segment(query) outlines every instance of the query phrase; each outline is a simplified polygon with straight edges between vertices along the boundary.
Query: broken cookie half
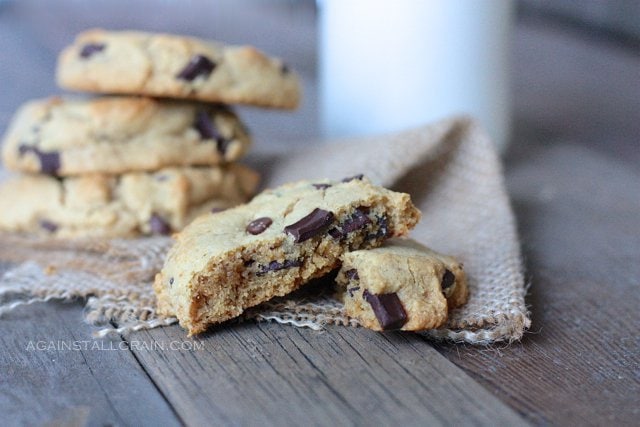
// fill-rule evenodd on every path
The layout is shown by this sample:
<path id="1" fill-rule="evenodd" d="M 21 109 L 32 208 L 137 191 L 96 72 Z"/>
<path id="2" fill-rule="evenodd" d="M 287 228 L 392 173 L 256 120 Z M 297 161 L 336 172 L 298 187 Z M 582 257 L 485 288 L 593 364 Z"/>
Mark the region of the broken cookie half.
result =
<path id="1" fill-rule="evenodd" d="M 378 247 L 388 238 L 406 235 L 420 219 L 420 213 L 412 203 L 409 194 L 395 192 L 374 185 L 360 175 L 339 182 L 325 181 L 302 181 L 265 191 L 247 204 L 221 212 L 200 217 L 178 234 L 162 270 L 156 277 L 154 287 L 158 300 L 158 310 L 160 315 L 174 315 L 190 335 L 204 331 L 209 326 L 238 316 L 246 309 L 278 296 L 283 296 L 295 290 L 312 279 L 323 276 L 340 265 L 340 259 L 345 252 Z"/>
<path id="2" fill-rule="evenodd" d="M 344 303 L 345 315 L 356 319 L 364 327 L 375 330 L 399 330 L 418 331 L 442 327 L 448 318 L 448 310 L 464 304 L 468 296 L 466 277 L 461 264 L 455 258 L 439 254 L 411 240 L 391 239 L 378 249 L 362 250 L 346 253 L 342 257 L 343 265 L 336 279 L 339 289 L 339 297 Z"/>

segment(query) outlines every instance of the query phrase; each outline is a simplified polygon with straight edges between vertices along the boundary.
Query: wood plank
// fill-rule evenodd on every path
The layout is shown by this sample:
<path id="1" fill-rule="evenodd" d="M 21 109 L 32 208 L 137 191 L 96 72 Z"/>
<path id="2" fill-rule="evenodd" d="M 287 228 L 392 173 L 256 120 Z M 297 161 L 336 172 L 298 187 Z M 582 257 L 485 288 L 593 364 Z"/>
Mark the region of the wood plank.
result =
<path id="1" fill-rule="evenodd" d="M 508 178 L 523 241 L 528 273 L 532 283 L 528 302 L 533 310 L 531 331 L 520 344 L 499 348 L 488 349 L 443 345 L 439 348 L 445 356 L 472 374 L 474 378 L 491 390 L 495 390 L 499 398 L 534 422 L 561 425 L 635 425 L 640 415 L 640 315 L 637 310 L 640 303 L 640 232 L 640 174 L 585 147 L 569 144 L 542 146 L 531 143 L 511 165 Z"/>
<path id="2" fill-rule="evenodd" d="M 330 327 L 320 332 L 268 323 L 259 324 L 246 323 L 222 326 L 202 336 L 198 341 L 203 347 L 189 351 L 159 353 L 143 348 L 134 350 L 138 359 L 186 424 L 200 425 L 215 420 L 222 424 L 257 425 L 325 425 L 329 424 L 350 425 L 372 424 L 391 425 L 398 423 L 405 425 L 524 425 L 520 417 L 438 353 L 427 343 L 413 334 L 377 333 L 362 329 Z M 131 339 L 163 346 L 171 342 L 189 342 L 181 328 L 176 326 L 135 333 Z"/>
<path id="3" fill-rule="evenodd" d="M 4 425 L 180 425 L 180 421 L 164 398 L 121 340 L 96 342 L 91 338 L 91 328 L 82 322 L 82 306 L 78 304 L 48 303 L 19 308 L 0 319 L 0 411 Z"/>

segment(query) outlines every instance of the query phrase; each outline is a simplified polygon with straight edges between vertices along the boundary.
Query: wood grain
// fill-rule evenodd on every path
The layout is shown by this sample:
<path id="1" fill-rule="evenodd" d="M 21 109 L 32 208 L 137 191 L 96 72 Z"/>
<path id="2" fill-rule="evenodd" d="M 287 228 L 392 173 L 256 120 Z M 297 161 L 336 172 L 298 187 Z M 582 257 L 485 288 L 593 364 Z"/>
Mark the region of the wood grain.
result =
<path id="1" fill-rule="evenodd" d="M 412 334 L 387 333 L 382 334 L 362 329 L 331 327 L 321 332 L 269 323 L 222 326 L 201 337 L 202 350 L 159 353 L 145 349 L 134 350 L 136 356 L 186 424 L 199 425 L 215 420 L 222 424 L 257 425 L 368 425 L 425 425 L 523 425 L 521 418 L 434 350 L 429 344 Z M 177 326 L 137 333 L 131 338 L 148 343 L 180 342 L 186 339 L 184 331 Z"/>
<path id="2" fill-rule="evenodd" d="M 23 307 L 0 318 L 0 411 L 3 425 L 179 425 L 180 421 L 128 348 L 120 340 L 95 342 L 91 336 L 91 328 L 82 322 L 82 307 L 78 304 L 49 303 Z"/>
<path id="3" fill-rule="evenodd" d="M 635 425 L 640 415 L 640 316 L 637 308 L 640 304 L 640 197 L 640 174 L 581 146 L 558 144 L 527 150 L 526 161 L 512 166 L 508 175 L 515 209 L 518 217 L 531 286 L 528 302 L 532 309 L 533 327 L 522 343 L 502 348 L 477 349 L 441 345 L 440 350 L 452 361 L 471 373 L 480 383 L 497 392 L 501 399 L 536 423 L 599 425 L 612 422 L 618 425 Z"/>

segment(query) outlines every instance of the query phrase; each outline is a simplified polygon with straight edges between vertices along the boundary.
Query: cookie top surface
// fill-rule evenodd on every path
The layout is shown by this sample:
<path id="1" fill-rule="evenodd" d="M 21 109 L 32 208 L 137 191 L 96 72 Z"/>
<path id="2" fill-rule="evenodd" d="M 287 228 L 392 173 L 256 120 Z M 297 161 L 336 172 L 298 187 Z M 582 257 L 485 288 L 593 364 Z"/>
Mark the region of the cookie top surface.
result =
<path id="1" fill-rule="evenodd" d="M 395 192 L 374 185 L 365 179 L 354 179 L 348 182 L 316 181 L 301 181 L 266 190 L 255 197 L 250 203 L 212 215 L 206 215 L 197 219 L 184 230 L 176 236 L 177 243 L 173 250 L 174 254 L 184 250 L 185 256 L 194 260 L 187 266 L 195 271 L 202 269 L 211 258 L 221 256 L 240 247 L 247 247 L 257 242 L 270 241 L 280 244 L 286 240 L 293 244 L 296 239 L 295 232 L 284 229 L 308 216 L 317 209 L 326 212 L 330 212 L 336 217 L 345 212 L 361 206 L 390 205 L 389 211 L 396 216 L 388 221 L 397 225 L 396 235 L 403 235 L 418 222 L 420 214 L 410 201 L 409 194 Z M 259 233 L 253 233 L 249 231 L 251 223 L 262 218 L 269 218 L 269 226 Z"/>
<path id="2" fill-rule="evenodd" d="M 375 330 L 426 330 L 440 327 L 446 322 L 448 315 L 448 305 L 452 305 L 450 301 L 453 298 L 458 305 L 466 300 L 466 279 L 460 263 L 452 257 L 441 255 L 411 240 L 392 239 L 379 248 L 352 252 L 343 254 L 343 265 L 336 279 L 341 288 L 341 295 L 346 315 L 357 319 L 362 326 Z"/>
<path id="3" fill-rule="evenodd" d="M 65 176 L 92 173 L 114 174 L 135 171 L 155 170 L 170 166 L 213 165 L 237 160 L 248 150 L 251 141 L 246 129 L 231 110 L 222 106 L 138 97 L 104 97 L 87 100 L 55 97 L 47 99 L 31 101 L 22 106 L 16 114 L 4 138 L 2 153 L 5 166 L 9 169 L 22 172 L 43 173 Z"/>
<path id="4" fill-rule="evenodd" d="M 465 273 L 462 264 L 454 257 L 441 254 L 411 239 L 391 239 L 381 247 L 370 250 L 349 252 L 343 255 L 344 269 L 356 268 L 358 277 L 365 281 L 368 291 L 374 294 L 381 294 L 402 292 L 410 295 L 417 290 L 425 288 L 427 279 L 434 281 L 427 286 L 433 286 L 438 288 L 451 307 L 456 307 L 466 302 L 468 292 Z M 412 302 L 420 306 L 420 302 L 416 300 Z"/>
<path id="5" fill-rule="evenodd" d="M 228 46 L 218 42 L 177 35 L 131 31 L 109 31 L 94 29 L 79 34 L 73 44 L 64 49 L 58 58 L 57 79 L 60 86 L 67 89 L 103 93 L 144 95 L 234 104 L 245 104 L 273 108 L 294 109 L 298 105 L 301 91 L 298 77 L 281 60 L 269 57 L 252 46 Z"/>
<path id="6" fill-rule="evenodd" d="M 23 175 L 10 178 L 0 184 L 0 229 L 62 237 L 95 236 L 121 236 L 158 233 L 164 234 L 181 229 L 196 212 L 209 206 L 228 207 L 244 202 L 256 189 L 258 182 L 257 173 L 243 166 L 234 164 L 222 167 L 182 168 L 167 168 L 154 173 L 132 173 L 114 176 L 96 174 L 60 179 L 43 175 Z"/>

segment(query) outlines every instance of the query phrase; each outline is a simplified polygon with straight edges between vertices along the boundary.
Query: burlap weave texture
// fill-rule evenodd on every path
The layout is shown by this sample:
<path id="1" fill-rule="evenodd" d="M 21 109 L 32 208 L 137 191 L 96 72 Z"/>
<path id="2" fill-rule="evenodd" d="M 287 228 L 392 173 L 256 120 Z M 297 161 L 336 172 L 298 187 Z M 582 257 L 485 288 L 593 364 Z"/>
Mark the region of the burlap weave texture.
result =
<path id="1" fill-rule="evenodd" d="M 410 193 L 415 203 L 423 211 L 423 219 L 410 236 L 438 251 L 456 256 L 463 262 L 469 278 L 470 296 L 468 304 L 452 312 L 446 327 L 425 333 L 433 337 L 478 344 L 520 339 L 530 322 L 524 300 L 525 286 L 515 221 L 505 189 L 500 162 L 491 142 L 474 122 L 465 118 L 455 118 L 399 134 L 317 144 L 294 151 L 279 151 L 257 157 L 256 164 L 265 175 L 266 187 L 300 179 L 339 178 L 363 172 L 375 183 Z M 120 239 L 108 241 L 54 241 L 4 235 L 0 237 L 0 260 L 19 264 L 0 279 L 0 315 L 20 305 L 53 299 L 86 298 L 86 321 L 102 327 L 96 334 L 122 333 L 175 323 L 173 318 L 159 318 L 155 313 L 155 300 L 151 285 L 154 275 L 161 268 L 164 256 L 171 243 L 169 238 Z M 356 321 L 346 318 L 339 303 L 326 294 L 278 299 L 249 310 L 243 318 L 274 321 L 318 329 L 327 324 L 357 325 Z"/>

